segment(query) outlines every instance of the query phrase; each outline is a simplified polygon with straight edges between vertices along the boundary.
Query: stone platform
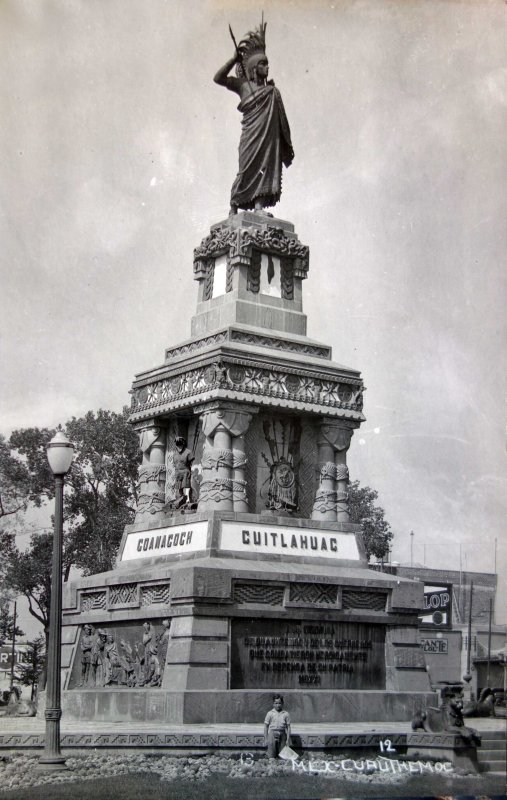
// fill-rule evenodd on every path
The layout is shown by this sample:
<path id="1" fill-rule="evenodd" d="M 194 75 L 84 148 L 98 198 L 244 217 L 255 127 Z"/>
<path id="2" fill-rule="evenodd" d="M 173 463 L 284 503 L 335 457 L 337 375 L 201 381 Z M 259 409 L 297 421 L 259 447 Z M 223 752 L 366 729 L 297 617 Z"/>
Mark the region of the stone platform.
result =
<path id="1" fill-rule="evenodd" d="M 126 528 L 115 571 L 90 576 L 66 585 L 63 606 L 63 709 L 71 718 L 80 719 L 206 723 L 255 722 L 270 705 L 274 690 L 287 694 L 300 721 L 358 721 L 365 718 L 403 721 L 435 702 L 415 632 L 423 587 L 415 582 L 367 569 L 356 524 L 214 511 L 154 521 L 149 528 L 139 523 Z M 83 675 L 83 652 L 94 629 L 99 666 Z M 147 680 L 146 637 L 155 644 L 157 671 Z"/>
<path id="2" fill-rule="evenodd" d="M 182 725 L 127 722 L 73 721 L 63 715 L 61 726 L 61 741 L 63 751 L 69 754 L 77 750 L 98 749 L 105 751 L 123 750 L 161 753 L 169 750 L 175 754 L 194 754 L 225 751 L 244 751 L 257 752 L 265 749 L 262 723 L 243 725 L 235 723 Z M 412 731 L 409 722 L 390 722 L 360 721 L 352 723 L 300 723 L 293 712 L 292 745 L 300 755 L 302 751 L 326 751 L 362 757 L 384 753 L 386 757 L 394 759 L 405 756 L 414 759 L 452 760 L 456 768 L 467 756 L 466 749 L 454 736 L 445 734 L 430 734 Z M 39 718 L 4 718 L 0 722 L 0 750 L 42 749 L 44 744 L 44 722 Z M 505 748 L 505 719 L 479 719 L 473 719 L 473 725 L 483 737 L 483 748 L 492 742 Z M 479 750 L 477 754 L 480 758 L 478 768 L 482 771 L 492 771 Z"/>
<path id="3" fill-rule="evenodd" d="M 272 692 L 247 690 L 197 691 L 173 692 L 161 690 L 140 690 L 121 688 L 108 691 L 87 689 L 63 693 L 63 713 L 73 720 L 79 721 L 122 722 L 133 726 L 143 721 L 163 724 L 178 723 L 183 719 L 190 724 L 232 724 L 236 722 L 244 723 L 263 718 L 272 703 Z M 295 719 L 305 724 L 318 721 L 322 724 L 337 725 L 336 721 L 359 724 L 365 717 L 380 723 L 395 721 L 404 723 L 410 721 L 418 711 L 436 703 L 436 694 L 429 692 L 344 691 L 321 691 L 305 692 L 298 690 L 283 690 L 285 702 Z"/>

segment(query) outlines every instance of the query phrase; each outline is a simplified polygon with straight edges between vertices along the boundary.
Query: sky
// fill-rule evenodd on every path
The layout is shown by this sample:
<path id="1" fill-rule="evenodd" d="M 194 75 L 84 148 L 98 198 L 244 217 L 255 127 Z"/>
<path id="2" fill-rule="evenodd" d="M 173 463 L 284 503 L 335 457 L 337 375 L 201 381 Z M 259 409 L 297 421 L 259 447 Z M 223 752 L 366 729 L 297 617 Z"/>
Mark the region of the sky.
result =
<path id="1" fill-rule="evenodd" d="M 270 76 L 282 92 L 296 157 L 284 175 L 283 194 L 274 214 L 293 223 L 302 242 L 310 246 L 310 272 L 302 290 L 309 337 L 333 346 L 333 360 L 361 371 L 366 385 L 364 426 L 355 433 L 349 453 L 350 477 L 375 488 L 395 534 L 392 559 L 405 562 L 414 562 L 459 569 L 494 571 L 507 575 L 506 513 L 506 195 L 505 190 L 507 81 L 504 1 L 452 0 L 305 0 L 264 0 Z M 228 23 L 238 39 L 260 22 L 261 6 L 247 0 L 1 0 L 0 5 L 0 159 L 1 315 L 0 432 L 9 435 L 14 428 L 55 425 L 90 409 L 122 409 L 135 373 L 162 364 L 165 348 L 188 338 L 198 290 L 192 278 L 192 253 L 213 224 L 227 216 L 230 188 L 236 172 L 240 122 L 236 97 L 213 83 L 213 74 L 233 53 Z M 507 596 L 501 589 L 496 621 L 507 622 Z"/>

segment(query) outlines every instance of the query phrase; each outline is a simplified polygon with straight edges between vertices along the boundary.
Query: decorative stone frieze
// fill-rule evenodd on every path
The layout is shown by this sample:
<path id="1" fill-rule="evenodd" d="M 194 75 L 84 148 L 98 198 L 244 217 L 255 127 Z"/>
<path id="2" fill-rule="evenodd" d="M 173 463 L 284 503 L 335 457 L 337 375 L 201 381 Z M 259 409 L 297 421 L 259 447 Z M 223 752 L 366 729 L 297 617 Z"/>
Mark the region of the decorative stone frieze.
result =
<path id="1" fill-rule="evenodd" d="M 327 346 L 295 341 L 265 334 L 232 329 L 221 331 L 166 350 L 165 355 L 166 360 L 197 351 L 215 344 L 219 344 L 226 341 L 237 342 L 244 344 L 250 344 L 256 347 L 263 347 L 320 358 L 331 359 L 331 348 Z"/>
<path id="2" fill-rule="evenodd" d="M 238 604 L 257 604 L 279 606 L 283 604 L 285 590 L 285 586 L 274 586 L 264 583 L 257 584 L 236 582 L 234 585 L 233 596 L 234 601 Z"/>
<path id="3" fill-rule="evenodd" d="M 197 402 L 209 399 L 209 395 L 219 389 L 223 389 L 241 393 L 244 400 L 254 402 L 258 396 L 309 404 L 319 409 L 341 409 L 361 414 L 363 386 L 361 379 L 338 376 L 334 379 L 322 373 L 308 369 L 285 366 L 276 367 L 260 360 L 250 358 L 241 360 L 231 357 L 214 361 L 210 358 L 197 368 L 182 367 L 170 369 L 154 383 L 135 386 L 132 391 L 131 410 L 133 421 L 151 412 L 159 414 L 181 407 L 181 401 L 190 400 Z"/>
<path id="4" fill-rule="evenodd" d="M 330 584 L 300 583 L 290 583 L 289 601 L 293 603 L 324 605 L 337 605 L 338 586 Z"/>
<path id="5" fill-rule="evenodd" d="M 104 589 L 103 591 L 83 593 L 81 594 L 80 605 L 80 611 L 85 612 L 106 609 L 106 592 Z"/>
<path id="6" fill-rule="evenodd" d="M 309 248 L 301 243 L 295 234 L 286 232 L 283 228 L 268 224 L 262 227 L 248 227 L 233 229 L 226 222 L 212 230 L 209 234 L 194 251 L 194 278 L 199 281 L 205 279 L 210 262 L 217 257 L 226 253 L 232 267 L 251 264 L 253 251 L 259 251 L 285 257 L 291 260 L 293 276 L 303 279 L 307 276 L 309 265 Z"/>

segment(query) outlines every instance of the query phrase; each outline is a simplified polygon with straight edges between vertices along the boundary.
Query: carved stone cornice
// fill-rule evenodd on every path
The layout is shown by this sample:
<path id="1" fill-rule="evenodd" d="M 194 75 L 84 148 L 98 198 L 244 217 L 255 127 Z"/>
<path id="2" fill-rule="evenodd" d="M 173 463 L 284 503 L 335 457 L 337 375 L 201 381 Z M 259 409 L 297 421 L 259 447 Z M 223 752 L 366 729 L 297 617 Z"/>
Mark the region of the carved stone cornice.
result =
<path id="1" fill-rule="evenodd" d="M 339 427 L 354 429 L 362 419 L 362 396 L 364 388 L 361 378 L 338 375 L 334 377 L 313 369 L 271 364 L 267 361 L 224 357 L 212 362 L 210 357 L 209 362 L 193 368 L 188 365 L 180 365 L 152 382 L 134 386 L 131 407 L 132 421 L 138 421 L 144 416 L 152 416 L 191 406 L 198 414 L 213 407 L 208 404 L 219 403 L 223 409 L 225 403 L 236 404 L 236 409 L 245 411 L 244 403 L 268 405 L 314 411 L 325 414 L 329 411 L 338 410 L 353 412 L 349 421 L 340 419 Z"/>
<path id="2" fill-rule="evenodd" d="M 231 329 L 217 332 L 168 349 L 164 352 L 166 360 L 191 353 L 209 346 L 229 341 L 252 345 L 256 347 L 263 347 L 275 349 L 284 352 L 295 353 L 329 360 L 331 356 L 331 347 L 312 343 L 298 342 L 265 333 L 261 333 Z"/>
<path id="3" fill-rule="evenodd" d="M 261 227 L 254 227 L 230 228 L 225 222 L 223 226 L 213 229 L 208 236 L 204 238 L 198 247 L 194 249 L 194 278 L 199 281 L 204 279 L 210 261 L 225 253 L 232 267 L 250 264 L 253 249 L 267 253 L 289 258 L 293 261 L 294 276 L 303 279 L 307 277 L 309 266 L 309 248 L 301 243 L 295 234 L 289 234 L 274 222 Z"/>

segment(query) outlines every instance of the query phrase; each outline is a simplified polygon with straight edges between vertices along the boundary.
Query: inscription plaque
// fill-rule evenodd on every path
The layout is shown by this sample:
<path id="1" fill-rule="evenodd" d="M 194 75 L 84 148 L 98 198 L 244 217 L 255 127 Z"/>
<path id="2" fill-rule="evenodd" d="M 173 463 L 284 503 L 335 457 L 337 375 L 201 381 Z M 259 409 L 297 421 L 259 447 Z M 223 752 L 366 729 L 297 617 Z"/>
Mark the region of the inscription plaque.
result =
<path id="1" fill-rule="evenodd" d="M 257 523 L 251 526 L 243 522 L 223 521 L 220 539 L 220 549 L 233 552 L 263 554 L 279 554 L 289 558 L 293 556 L 318 557 L 336 561 L 341 559 L 360 562 L 360 556 L 355 535 L 351 533 L 325 531 L 316 529 L 303 529 L 295 527 L 261 524 Z"/>
<path id="2" fill-rule="evenodd" d="M 382 625 L 347 622 L 284 621 L 280 620 L 238 619 L 231 622 L 231 689 L 385 689 L 385 631 Z"/>
<path id="3" fill-rule="evenodd" d="M 190 523 L 169 527 L 129 533 L 126 538 L 123 551 L 120 560 L 125 561 L 156 556 L 168 556 L 177 555 L 200 551 L 206 549 L 208 524 L 205 520 L 200 522 Z"/>

